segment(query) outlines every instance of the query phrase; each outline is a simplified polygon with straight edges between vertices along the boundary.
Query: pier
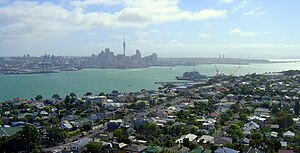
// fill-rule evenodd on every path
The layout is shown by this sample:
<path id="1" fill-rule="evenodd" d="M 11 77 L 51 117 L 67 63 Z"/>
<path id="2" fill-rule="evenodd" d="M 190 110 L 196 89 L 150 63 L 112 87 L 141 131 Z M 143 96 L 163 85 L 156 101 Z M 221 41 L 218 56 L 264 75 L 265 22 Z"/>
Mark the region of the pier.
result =
<path id="1" fill-rule="evenodd" d="M 164 85 L 169 84 L 180 85 L 184 85 L 192 83 L 196 83 L 195 82 L 189 81 L 163 81 L 159 82 L 155 82 L 155 84 L 159 84 Z"/>

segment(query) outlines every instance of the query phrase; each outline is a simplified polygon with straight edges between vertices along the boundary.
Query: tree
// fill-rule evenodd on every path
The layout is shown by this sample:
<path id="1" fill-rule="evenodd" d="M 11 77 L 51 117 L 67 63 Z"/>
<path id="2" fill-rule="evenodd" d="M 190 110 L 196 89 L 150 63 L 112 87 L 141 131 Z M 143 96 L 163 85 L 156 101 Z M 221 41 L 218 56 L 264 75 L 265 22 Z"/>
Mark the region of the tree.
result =
<path id="1" fill-rule="evenodd" d="M 194 126 L 188 130 L 190 130 L 190 133 L 195 134 L 199 133 L 198 132 L 198 128 Z"/>
<path id="2" fill-rule="evenodd" d="M 239 119 L 243 121 L 246 121 L 248 118 L 248 114 L 242 113 L 241 112 L 240 117 Z"/>
<path id="3" fill-rule="evenodd" d="M 227 122 L 231 119 L 229 115 L 227 114 L 229 113 L 224 113 L 222 114 L 221 115 L 221 124 L 223 125 L 227 124 L 225 123 Z"/>
<path id="4" fill-rule="evenodd" d="M 172 139 L 168 139 L 165 143 L 166 148 L 167 147 L 171 147 L 175 145 L 176 144 L 174 140 Z"/>
<path id="5" fill-rule="evenodd" d="M 88 92 L 84 95 L 87 96 L 91 96 L 93 94 L 90 92 Z"/>
<path id="6" fill-rule="evenodd" d="M 118 95 L 119 94 L 118 90 L 113 90 L 112 93 L 114 95 Z"/>
<path id="7" fill-rule="evenodd" d="M 136 108 L 139 110 L 145 109 L 146 108 L 146 104 L 143 100 L 142 102 L 138 102 L 136 105 Z"/>
<path id="8" fill-rule="evenodd" d="M 27 126 L 24 126 L 22 130 L 17 133 L 21 136 L 21 138 L 24 144 L 27 148 L 29 151 L 30 152 L 38 152 L 40 148 L 39 149 L 41 141 L 41 136 L 37 129 L 34 127 L 30 125 L 25 125 Z"/>
<path id="9" fill-rule="evenodd" d="M 158 125 L 154 123 L 151 123 L 147 124 L 147 125 L 145 130 L 147 131 L 144 131 L 146 135 L 150 137 L 151 136 L 155 138 L 157 138 L 160 134 L 160 130 L 158 126 L 156 126 Z"/>
<path id="10" fill-rule="evenodd" d="M 76 98 L 77 97 L 75 93 L 73 93 L 73 92 L 69 94 L 71 98 Z"/>
<path id="11" fill-rule="evenodd" d="M 136 109 L 137 107 L 138 106 L 134 103 L 131 104 L 127 106 L 129 109 Z"/>
<path id="12" fill-rule="evenodd" d="M 35 100 L 39 100 L 43 99 L 42 95 L 37 95 L 35 98 Z"/>
<path id="13" fill-rule="evenodd" d="M 299 116 L 300 107 L 299 102 L 300 101 L 296 101 L 295 104 L 295 115 L 298 116 Z"/>
<path id="14" fill-rule="evenodd" d="M 26 109 L 31 108 L 31 105 L 27 104 L 24 104 L 24 108 Z"/>
<path id="15" fill-rule="evenodd" d="M 54 124 L 58 124 L 59 122 L 58 118 L 56 117 L 58 116 L 51 116 L 49 120 L 49 123 Z"/>
<path id="16" fill-rule="evenodd" d="M 190 97 L 194 95 L 188 90 L 186 90 L 179 92 L 179 94 L 177 95 L 185 97 Z"/>
<path id="17" fill-rule="evenodd" d="M 190 142 L 188 138 L 184 138 L 183 141 L 183 146 L 186 146 L 184 147 L 190 148 L 191 143 Z"/>
<path id="18" fill-rule="evenodd" d="M 238 113 L 240 111 L 241 107 L 242 106 L 238 103 L 231 105 L 231 111 L 232 109 L 234 113 Z"/>
<path id="19" fill-rule="evenodd" d="M 238 138 L 242 138 L 243 136 L 243 134 L 239 125 L 237 124 L 231 124 L 227 130 L 226 131 L 229 135 L 234 141 L 237 141 Z"/>
<path id="20" fill-rule="evenodd" d="M 102 148 L 102 144 L 97 142 L 92 141 L 90 142 L 89 143 L 85 145 L 86 151 L 88 153 L 100 153 Z"/>
<path id="21" fill-rule="evenodd" d="M 59 99 L 61 97 L 57 94 L 53 94 L 52 98 L 57 99 Z"/>
<path id="22" fill-rule="evenodd" d="M 281 149 L 282 146 L 281 145 L 280 141 L 277 139 L 276 139 L 273 141 L 274 145 L 274 149 L 277 153 L 279 149 Z"/>
<path id="23" fill-rule="evenodd" d="M 92 125 L 90 124 L 86 124 L 82 126 L 82 130 L 84 131 L 87 131 L 92 130 Z"/>
<path id="24" fill-rule="evenodd" d="M 51 128 L 47 128 L 46 130 L 48 134 L 49 135 L 47 135 L 50 141 L 53 142 L 53 141 L 56 142 L 62 142 L 66 137 L 67 139 L 67 134 L 66 132 L 62 130 L 57 127 L 53 127 Z"/>
<path id="25" fill-rule="evenodd" d="M 2 126 L 3 122 L 0 118 L 0 126 Z"/>
<path id="26" fill-rule="evenodd" d="M 117 140 L 120 141 L 123 139 L 124 135 L 124 130 L 122 129 L 117 129 L 113 132 L 113 136 L 116 137 Z"/>
<path id="27" fill-rule="evenodd" d="M 101 92 L 97 95 L 100 96 L 105 96 L 105 93 L 103 92 Z"/>
<path id="28" fill-rule="evenodd" d="M 46 106 L 42 109 L 45 111 L 49 113 L 50 111 L 50 106 Z"/>
<path id="29" fill-rule="evenodd" d="M 71 100 L 69 95 L 67 95 L 64 102 L 66 110 L 67 109 L 69 109 L 71 104 Z"/>
<path id="30" fill-rule="evenodd" d="M 127 132 L 123 129 L 116 129 L 113 133 L 113 135 L 117 140 L 119 142 L 129 143 L 131 141 L 128 139 L 128 135 Z"/>
<path id="31" fill-rule="evenodd" d="M 184 120 L 186 120 L 189 116 L 190 115 L 188 111 L 180 110 L 180 111 L 176 113 L 176 117 L 179 119 Z"/>
<path id="32" fill-rule="evenodd" d="M 260 103 L 260 107 L 266 108 L 270 108 L 270 103 L 269 102 L 265 102 L 261 104 Z"/>
<path id="33" fill-rule="evenodd" d="M 293 119 L 292 115 L 289 114 L 283 111 L 278 112 L 276 115 L 276 120 L 278 125 L 279 123 L 280 128 L 284 128 L 283 129 L 290 127 L 293 123 Z"/>
<path id="34" fill-rule="evenodd" d="M 257 132 L 256 132 L 252 134 L 251 133 L 251 138 L 254 140 L 258 140 L 262 139 L 263 135 L 261 133 Z"/>

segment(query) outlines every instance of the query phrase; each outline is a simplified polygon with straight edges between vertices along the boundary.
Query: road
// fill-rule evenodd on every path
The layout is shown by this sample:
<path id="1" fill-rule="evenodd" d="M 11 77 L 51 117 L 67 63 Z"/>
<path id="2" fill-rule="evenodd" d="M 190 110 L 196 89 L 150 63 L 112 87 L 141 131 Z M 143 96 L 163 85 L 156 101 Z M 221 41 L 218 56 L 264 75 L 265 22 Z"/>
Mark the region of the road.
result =
<path id="1" fill-rule="evenodd" d="M 42 148 L 43 152 L 59 152 L 65 149 L 66 148 L 70 147 L 70 146 L 73 141 L 73 140 L 77 140 L 89 137 L 90 138 L 96 137 L 94 136 L 98 133 L 99 133 L 103 132 L 107 130 L 107 124 L 104 124 L 104 125 L 96 129 L 92 130 L 93 132 L 94 133 L 90 133 L 85 136 L 82 137 L 81 134 L 74 136 L 70 138 L 65 139 L 65 143 L 61 143 L 56 146 L 51 147 L 47 148 Z"/>

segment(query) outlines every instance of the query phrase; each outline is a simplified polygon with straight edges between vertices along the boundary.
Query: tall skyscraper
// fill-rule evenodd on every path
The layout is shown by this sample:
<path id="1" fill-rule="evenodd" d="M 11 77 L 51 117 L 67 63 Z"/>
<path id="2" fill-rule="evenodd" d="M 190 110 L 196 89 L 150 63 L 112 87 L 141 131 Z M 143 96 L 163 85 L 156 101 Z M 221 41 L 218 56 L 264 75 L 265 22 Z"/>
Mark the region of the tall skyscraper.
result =
<path id="1" fill-rule="evenodd" d="M 126 56 L 125 53 L 125 49 L 126 45 L 125 41 L 125 37 L 124 35 L 123 44 L 123 50 L 124 58 Z"/>

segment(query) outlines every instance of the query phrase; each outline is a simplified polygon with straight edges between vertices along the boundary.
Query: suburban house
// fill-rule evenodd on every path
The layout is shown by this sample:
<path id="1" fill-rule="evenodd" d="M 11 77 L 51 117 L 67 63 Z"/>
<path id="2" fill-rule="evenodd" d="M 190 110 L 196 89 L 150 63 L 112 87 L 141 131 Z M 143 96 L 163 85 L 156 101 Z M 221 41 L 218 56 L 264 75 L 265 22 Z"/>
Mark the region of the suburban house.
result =
<path id="1" fill-rule="evenodd" d="M 198 142 L 203 141 L 203 143 L 214 143 L 214 137 L 213 137 L 209 135 L 203 135 L 199 138 L 201 139 L 198 139 Z"/>
<path id="2" fill-rule="evenodd" d="M 132 145 L 125 147 L 123 150 L 127 153 L 141 153 L 148 148 L 146 147 L 148 146 L 138 145 Z"/>
<path id="3" fill-rule="evenodd" d="M 80 152 L 83 151 L 85 145 L 89 143 L 89 142 L 93 140 L 90 138 L 84 138 L 79 140 L 78 140 L 71 143 L 71 149 L 72 151 L 76 151 Z"/>
<path id="4" fill-rule="evenodd" d="M 60 125 L 61 129 L 64 129 L 71 130 L 73 127 L 70 123 L 69 121 L 65 120 L 63 121 L 62 121 Z"/>
<path id="5" fill-rule="evenodd" d="M 184 139 L 188 139 L 190 143 L 191 142 L 194 142 L 197 138 L 197 136 L 193 134 L 186 134 L 188 135 L 183 135 L 178 139 L 174 142 L 179 143 L 181 143 L 179 144 L 183 143 L 183 141 Z"/>
<path id="6" fill-rule="evenodd" d="M 114 130 L 122 126 L 123 126 L 123 120 L 122 119 L 119 119 L 115 120 L 110 120 L 107 125 L 108 126 L 108 130 Z"/>
<path id="7" fill-rule="evenodd" d="M 265 108 L 259 107 L 254 110 L 254 114 L 259 116 L 264 115 L 264 116 L 269 115 L 270 111 L 268 108 Z"/>
<path id="8" fill-rule="evenodd" d="M 247 123 L 246 123 L 243 128 L 243 130 L 250 130 L 248 131 L 254 130 L 258 130 L 259 129 L 259 125 L 252 121 Z"/>
<path id="9" fill-rule="evenodd" d="M 13 135 L 22 130 L 22 128 L 18 127 L 0 127 L 0 138 L 4 136 L 9 136 Z"/>
<path id="10" fill-rule="evenodd" d="M 215 153 L 239 153 L 239 151 L 229 148 L 225 147 L 219 147 L 216 151 L 215 149 Z"/>

